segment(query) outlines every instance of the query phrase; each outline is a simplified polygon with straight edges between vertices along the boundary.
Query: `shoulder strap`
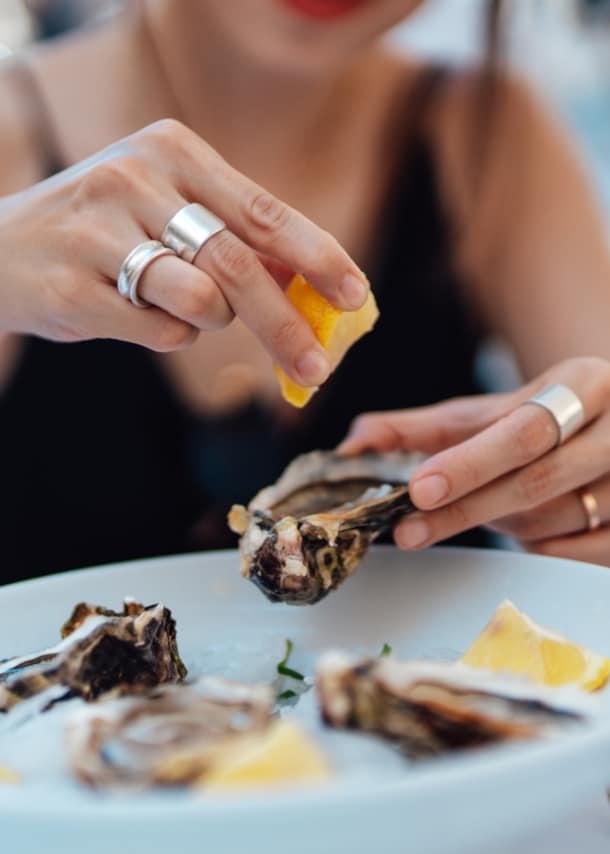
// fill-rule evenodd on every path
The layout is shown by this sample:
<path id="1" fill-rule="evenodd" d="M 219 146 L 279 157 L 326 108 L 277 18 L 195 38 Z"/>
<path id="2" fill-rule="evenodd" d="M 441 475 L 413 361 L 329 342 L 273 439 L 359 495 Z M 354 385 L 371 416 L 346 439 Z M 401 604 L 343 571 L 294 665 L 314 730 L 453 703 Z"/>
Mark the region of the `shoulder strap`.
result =
<path id="1" fill-rule="evenodd" d="M 426 134 L 426 127 L 430 112 L 450 75 L 450 70 L 446 65 L 434 64 L 422 70 L 414 81 L 410 79 L 401 87 L 397 97 L 396 111 L 389 130 L 393 137 L 391 143 L 394 150 L 399 152 L 403 163 L 408 156 L 411 146 Z"/>

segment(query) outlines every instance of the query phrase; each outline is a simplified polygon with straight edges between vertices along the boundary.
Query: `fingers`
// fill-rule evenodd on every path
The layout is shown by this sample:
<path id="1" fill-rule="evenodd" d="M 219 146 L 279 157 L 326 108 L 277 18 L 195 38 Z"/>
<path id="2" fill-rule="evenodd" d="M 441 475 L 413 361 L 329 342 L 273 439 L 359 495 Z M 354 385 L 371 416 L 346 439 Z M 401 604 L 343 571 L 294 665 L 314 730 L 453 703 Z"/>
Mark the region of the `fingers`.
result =
<path id="1" fill-rule="evenodd" d="M 491 526 L 494 530 L 511 536 L 524 543 L 538 541 L 588 531 L 589 518 L 580 495 L 580 491 L 576 490 L 545 503 L 528 512 L 514 514 L 494 521 Z M 610 522 L 610 477 L 605 476 L 582 488 L 593 495 L 598 506 L 602 525 Z"/>
<path id="2" fill-rule="evenodd" d="M 523 543 L 533 542 L 545 539 L 587 531 L 588 519 L 577 491 L 573 491 L 543 504 L 529 511 L 516 513 L 491 522 L 490 527 L 497 532 L 514 538 Z"/>
<path id="3" fill-rule="evenodd" d="M 568 442 L 528 466 L 500 477 L 495 481 L 447 505 L 400 522 L 395 531 L 396 542 L 405 548 L 420 548 L 445 539 L 469 528 L 484 524 L 515 514 L 531 510 L 581 486 L 595 481 L 607 471 L 610 463 L 610 415 L 600 418 Z"/>
<path id="4" fill-rule="evenodd" d="M 365 277 L 338 242 L 327 232 L 321 229 L 301 214 L 234 171 L 225 176 L 222 170 L 214 176 L 218 184 L 217 191 L 222 192 L 227 222 L 231 222 L 232 230 L 254 249 L 275 257 L 288 267 L 301 272 L 309 282 L 333 304 L 340 309 L 351 310 L 360 308 L 366 300 L 369 286 Z"/>
<path id="5" fill-rule="evenodd" d="M 550 413 L 538 406 L 524 406 L 518 408 L 479 433 L 463 442 L 437 454 L 434 458 L 423 463 L 413 475 L 410 484 L 410 494 L 415 504 L 423 510 L 454 501 L 514 469 L 523 467 L 537 459 L 554 447 L 557 440 L 557 427 Z"/>
<path id="6" fill-rule="evenodd" d="M 566 536 L 525 545 L 527 551 L 541 555 L 571 559 L 588 562 L 605 566 L 610 566 L 610 528 L 606 527 L 596 531 L 570 536 Z"/>
<path id="7" fill-rule="evenodd" d="M 229 325 L 235 314 L 216 283 L 207 273 L 177 258 L 166 256 L 157 260 L 147 268 L 140 280 L 138 291 L 140 297 L 151 304 L 161 308 L 170 314 L 187 322 L 201 331 L 209 331 L 219 329 Z"/>
<path id="8" fill-rule="evenodd" d="M 317 386 L 326 379 L 330 371 L 327 354 L 317 340 L 311 328 L 287 299 L 256 253 L 229 230 L 225 228 L 206 242 L 196 257 L 194 265 L 177 258 L 165 257 L 155 260 L 142 274 L 138 287 L 140 297 L 199 330 L 213 330 L 227 325 L 235 314 L 256 334 L 277 363 L 297 382 L 306 386 Z M 150 224 L 145 222 L 141 229 L 132 221 L 121 221 L 122 240 L 105 236 L 98 241 L 95 262 L 111 280 L 115 281 L 124 259 L 137 244 L 152 238 Z M 171 190 L 164 193 L 157 187 L 155 201 L 143 207 L 136 192 L 130 204 L 137 220 L 145 208 L 164 211 L 169 219 L 176 203 Z M 96 234 L 112 234 L 112 227 L 108 222 L 105 228 L 97 227 Z M 148 187 L 144 196 L 150 201 L 152 192 Z M 272 265 L 273 269 L 283 272 L 281 266 Z"/>
<path id="9" fill-rule="evenodd" d="M 523 389 L 511 398 L 514 409 L 495 423 L 471 438 L 432 457 L 420 466 L 411 479 L 411 498 L 420 509 L 428 509 L 448 504 L 513 470 L 524 467 L 543 456 L 557 444 L 557 425 L 552 415 L 544 408 L 526 402 L 533 393 L 558 378 L 546 376 Z M 573 359 L 558 367 L 559 381 L 564 382 L 578 394 L 585 411 L 585 423 L 598 416 L 607 403 L 610 383 L 608 365 L 601 359 Z"/>
<path id="10" fill-rule="evenodd" d="M 497 394 L 454 399 L 435 405 L 400 411 L 368 413 L 355 419 L 346 438 L 338 448 L 340 454 L 358 454 L 365 450 L 388 451 L 402 449 L 417 450 L 428 453 L 435 453 L 463 441 L 482 430 L 512 408 L 513 395 Z"/>
<path id="11" fill-rule="evenodd" d="M 220 329 L 232 321 L 234 314 L 218 285 L 206 273 L 176 257 L 166 256 L 153 261 L 143 272 L 138 283 L 138 294 L 144 300 L 177 318 L 202 331 Z M 97 235 L 94 243 L 82 242 L 81 253 L 86 253 L 88 262 L 92 264 L 115 286 L 121 266 L 126 257 L 138 244 L 150 240 L 151 236 L 138 223 L 138 218 L 129 218 L 129 207 L 115 213 L 114 220 L 108 211 L 99 216 L 94 228 L 89 224 L 88 232 Z M 150 207 L 168 209 L 173 202 L 165 200 L 160 190 L 154 196 L 148 187 L 145 196 L 150 202 Z M 132 316 L 128 325 L 134 329 L 138 321 L 138 314 L 130 303 L 125 304 Z M 132 212 L 140 213 L 141 201 L 135 192 L 130 202 Z"/>
<path id="12" fill-rule="evenodd" d="M 163 120 L 136 137 L 146 147 L 153 146 L 157 156 L 169 167 L 174 184 L 184 198 L 202 203 L 228 224 L 228 228 L 253 249 L 277 259 L 291 269 L 301 271 L 311 283 L 337 307 L 348 310 L 358 308 L 364 304 L 368 291 L 368 284 L 362 272 L 332 236 L 233 168 L 195 134 L 177 122 Z"/>
<path id="13" fill-rule="evenodd" d="M 208 240 L 197 256 L 196 263 L 199 269 L 206 271 L 218 285 L 231 308 L 261 341 L 277 363 L 297 382 L 306 386 L 316 386 L 324 382 L 330 372 L 330 365 L 326 353 L 317 340 L 311 328 L 295 308 L 284 296 L 279 286 L 262 264 L 256 253 L 230 231 L 224 229 Z"/>
<path id="14" fill-rule="evenodd" d="M 295 275 L 296 271 L 290 268 L 281 262 L 269 256 L 258 253 L 259 260 L 277 283 L 283 290 L 287 289 Z"/>
<path id="15" fill-rule="evenodd" d="M 295 255 L 284 251 L 276 253 L 274 241 L 252 240 L 252 234 L 239 223 L 244 201 L 240 195 L 254 192 L 254 185 L 234 170 L 188 130 L 175 131 L 175 123 L 161 126 L 164 134 L 177 132 L 182 139 L 172 140 L 173 147 L 199 147 L 204 153 L 197 183 L 199 199 L 225 220 L 229 226 L 206 241 L 196 256 L 194 264 L 200 275 L 173 264 L 171 259 L 158 259 L 142 277 L 141 297 L 202 330 L 220 328 L 236 313 L 261 341 L 276 362 L 299 384 L 310 387 L 318 386 L 329 376 L 330 368 L 327 353 L 317 340 L 311 328 L 286 297 L 259 257 L 259 253 L 266 254 L 266 265 L 283 276 L 288 268 L 308 271 L 295 263 Z M 116 186 L 122 182 L 129 188 L 128 209 L 146 236 L 141 239 L 157 239 L 170 218 L 194 196 L 184 188 L 184 174 L 172 184 L 167 175 L 165 185 L 158 172 L 153 174 L 131 154 L 101 163 L 87 179 L 88 190 L 80 192 L 89 201 L 100 192 L 100 184 Z M 277 238 L 278 246 L 285 247 L 303 239 L 302 229 L 292 227 L 295 222 L 304 223 L 318 261 L 322 266 L 324 261 L 319 244 L 321 230 L 278 202 L 287 213 L 279 216 Z M 330 267 L 326 272 L 326 289 L 340 258 L 343 267 L 353 266 L 347 255 L 331 240 Z M 115 270 L 110 276 L 116 276 L 123 260 L 138 241 L 133 237 L 114 260 Z M 230 228 L 236 222 L 248 241 L 243 240 Z M 131 234 L 135 231 L 131 222 L 125 232 Z M 253 211 L 259 210 L 256 201 L 251 197 Z M 359 298 L 348 307 L 359 305 L 365 300 Z M 114 251 L 104 253 L 106 257 L 118 254 Z M 150 130 L 140 135 L 149 139 Z M 274 264 L 267 250 L 273 250 Z"/>
<path id="16" fill-rule="evenodd" d="M 173 349 L 194 338 L 197 329 L 213 329 L 226 324 L 237 311 L 287 373 L 302 385 L 317 386 L 330 374 L 327 356 L 311 329 L 281 291 L 288 271 L 299 270 L 340 309 L 356 309 L 365 303 L 369 285 L 355 263 L 328 233 L 239 173 L 190 130 L 174 121 L 163 121 L 117 143 L 32 189 L 22 198 L 25 212 L 49 238 L 38 252 L 46 271 L 44 294 L 33 280 L 25 297 L 18 296 L 13 325 L 63 340 L 80 340 L 101 336 L 136 341 L 158 349 Z M 143 312 L 121 300 L 114 287 L 121 264 L 132 249 L 145 240 L 158 240 L 171 216 L 188 202 L 201 202 L 229 226 L 200 251 L 195 271 L 169 259 L 158 259 L 141 277 L 141 297 L 156 306 Z M 91 305 L 96 305 L 100 314 L 93 315 Z M 278 275 L 279 286 L 267 269 Z M 31 307 L 41 305 L 37 314 Z"/>
<path id="17" fill-rule="evenodd" d="M 53 322 L 55 327 L 65 330 L 62 334 L 48 336 L 61 340 L 84 340 L 96 338 L 110 338 L 137 344 L 158 352 L 166 352 L 183 349 L 193 344 L 199 332 L 194 326 L 155 307 L 143 311 L 128 303 L 107 281 L 100 280 L 86 283 L 79 281 L 74 287 L 74 295 L 66 299 L 66 291 L 62 300 L 56 304 L 58 310 Z M 74 302 L 78 302 L 78 314 L 76 322 L 73 317 Z M 61 306 L 65 301 L 66 307 L 62 312 Z M 86 287 L 86 300 L 82 297 Z"/>

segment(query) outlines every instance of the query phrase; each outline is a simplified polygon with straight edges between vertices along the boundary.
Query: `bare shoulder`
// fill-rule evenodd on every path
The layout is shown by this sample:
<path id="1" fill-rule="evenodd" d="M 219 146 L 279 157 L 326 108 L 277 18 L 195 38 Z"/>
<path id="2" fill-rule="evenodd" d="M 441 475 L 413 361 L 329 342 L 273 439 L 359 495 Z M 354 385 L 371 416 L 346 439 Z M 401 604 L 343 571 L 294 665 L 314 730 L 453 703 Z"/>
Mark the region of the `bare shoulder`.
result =
<path id="1" fill-rule="evenodd" d="M 35 115 L 35 111 L 43 112 L 44 131 L 51 139 L 56 159 L 67 165 L 87 157 L 139 126 L 138 99 L 132 97 L 134 86 L 141 87 L 139 79 L 134 85 L 134 78 L 141 64 L 138 52 L 141 48 L 135 30 L 134 15 L 120 14 L 115 19 L 33 48 L 16 62 L 26 62 L 34 82 L 36 103 L 12 107 L 31 120 L 25 131 L 23 119 L 18 123 L 20 128 L 18 149 L 28 131 L 34 138 L 29 148 L 37 149 L 36 131 L 40 132 L 40 115 Z M 0 102 L 4 83 L 0 79 Z M 5 86 L 12 86 L 9 78 Z"/>
<path id="2" fill-rule="evenodd" d="M 37 145 L 32 106 L 28 98 L 27 86 L 23 85 L 20 68 L 14 59 L 0 62 L 0 195 L 7 195 L 18 191 L 34 183 L 40 176 L 39 150 Z"/>
<path id="3" fill-rule="evenodd" d="M 545 146 L 550 136 L 561 136 L 561 131 L 546 106 L 526 81 L 514 74 L 500 70 L 491 74 L 482 70 L 457 70 L 450 75 L 432 122 L 432 131 L 442 174 L 450 191 L 457 192 L 460 209 L 468 210 L 468 201 L 474 193 L 493 192 L 494 185 L 510 171 L 511 182 L 528 170 L 532 160 Z"/>
<path id="4" fill-rule="evenodd" d="M 491 75 L 479 70 L 463 70 L 451 74 L 431 122 L 441 188 L 448 213 L 456 223 L 462 257 L 466 265 L 480 265 L 484 255 L 489 255 L 501 236 L 510 240 L 512 230 L 517 229 L 527 207 L 538 207 L 553 181 L 560 185 L 570 175 L 582 181 L 575 149 L 559 122 L 542 99 L 527 82 L 512 73 L 499 71 Z"/>
<path id="5" fill-rule="evenodd" d="M 98 26 L 81 31 L 37 49 L 31 54 L 31 65 L 47 109 L 58 149 L 64 162 L 71 163 L 85 158 L 123 135 L 125 118 L 130 115 L 126 100 L 131 94 L 130 82 L 139 63 L 133 30 L 134 26 L 133 17 L 121 15 L 115 19 Z"/>
<path id="6" fill-rule="evenodd" d="M 85 142 L 84 137 L 95 134 L 97 125 L 102 126 L 105 116 L 105 101 L 100 95 L 100 80 L 108 79 L 111 72 L 102 73 L 108 35 L 103 27 L 29 48 L 29 49 L 0 63 L 0 195 L 16 192 L 45 177 L 49 156 L 67 163 L 72 161 L 72 150 Z M 106 62 L 108 69 L 114 68 L 112 62 Z"/>

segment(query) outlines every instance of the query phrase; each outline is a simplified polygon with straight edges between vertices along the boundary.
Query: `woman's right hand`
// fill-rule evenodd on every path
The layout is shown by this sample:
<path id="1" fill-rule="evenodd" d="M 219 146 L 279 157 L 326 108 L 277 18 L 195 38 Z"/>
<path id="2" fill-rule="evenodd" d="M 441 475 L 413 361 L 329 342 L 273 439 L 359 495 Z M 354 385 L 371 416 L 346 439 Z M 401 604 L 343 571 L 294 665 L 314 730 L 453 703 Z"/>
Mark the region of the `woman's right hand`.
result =
<path id="1" fill-rule="evenodd" d="M 350 310 L 360 307 L 367 297 L 367 282 L 355 263 L 329 234 L 231 167 L 197 135 L 174 120 L 163 120 L 113 145 L 93 157 L 17 195 L 0 199 L 0 332 L 26 332 L 62 342 L 111 337 L 137 343 L 161 352 L 187 347 L 201 331 L 223 328 L 237 315 L 256 334 L 276 362 L 300 385 L 317 386 L 330 373 L 327 357 L 311 330 L 281 291 L 292 271 L 299 271 L 337 307 Z M 199 201 L 228 225 L 205 243 L 192 265 L 174 256 L 159 257 L 143 274 L 137 293 L 153 307 L 142 311 L 120 296 L 115 285 L 122 262 L 137 243 L 159 238 L 169 219 L 184 205 Z"/>

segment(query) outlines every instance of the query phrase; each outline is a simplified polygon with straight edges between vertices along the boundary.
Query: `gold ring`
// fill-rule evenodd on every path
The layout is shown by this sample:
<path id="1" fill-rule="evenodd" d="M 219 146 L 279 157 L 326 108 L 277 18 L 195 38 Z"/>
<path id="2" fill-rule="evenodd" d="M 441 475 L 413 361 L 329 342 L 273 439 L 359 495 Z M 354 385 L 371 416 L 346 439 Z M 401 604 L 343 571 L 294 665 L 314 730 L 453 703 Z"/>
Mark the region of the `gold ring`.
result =
<path id="1" fill-rule="evenodd" d="M 588 526 L 588 531 L 594 531 L 601 527 L 601 518 L 598 503 L 594 495 L 590 492 L 582 489 L 578 494 L 587 518 Z"/>

